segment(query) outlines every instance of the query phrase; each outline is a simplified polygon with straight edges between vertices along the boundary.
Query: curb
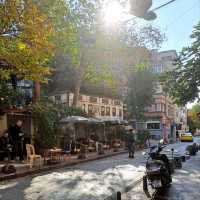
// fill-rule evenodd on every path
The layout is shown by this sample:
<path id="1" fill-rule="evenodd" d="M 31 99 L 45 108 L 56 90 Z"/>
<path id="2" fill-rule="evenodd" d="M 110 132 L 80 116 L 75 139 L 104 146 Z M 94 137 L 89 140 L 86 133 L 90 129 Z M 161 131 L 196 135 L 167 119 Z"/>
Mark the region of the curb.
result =
<path id="1" fill-rule="evenodd" d="M 120 192 L 122 194 L 126 193 L 133 189 L 135 187 L 140 183 L 142 182 L 143 178 L 141 178 L 137 180 L 130 184 L 125 187 L 124 191 L 114 191 L 116 192 L 111 195 L 105 198 L 104 200 L 116 200 L 117 198 L 117 192 Z"/>
<path id="2" fill-rule="evenodd" d="M 102 155 L 98 155 L 97 157 L 91 157 L 84 159 L 79 159 L 66 163 L 48 166 L 46 166 L 43 168 L 39 168 L 32 170 L 30 170 L 30 169 L 24 172 L 20 173 L 9 174 L 2 177 L 0 177 L 0 182 L 3 181 L 19 178 L 25 177 L 25 176 L 38 174 L 43 172 L 47 172 L 53 170 L 60 169 L 66 167 L 77 165 L 82 163 L 86 163 L 92 161 L 99 160 L 101 159 L 110 157 L 126 153 L 128 152 L 126 150 L 122 150 L 124 151 L 115 152 Z"/>

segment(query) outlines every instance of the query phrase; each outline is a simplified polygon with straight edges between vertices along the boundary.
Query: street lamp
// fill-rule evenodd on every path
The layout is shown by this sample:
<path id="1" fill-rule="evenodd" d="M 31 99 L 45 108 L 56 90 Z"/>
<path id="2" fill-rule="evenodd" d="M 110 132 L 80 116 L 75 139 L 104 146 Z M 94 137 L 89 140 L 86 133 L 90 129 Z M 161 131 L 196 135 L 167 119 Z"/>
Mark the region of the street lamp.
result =
<path id="1" fill-rule="evenodd" d="M 149 10 L 152 5 L 152 0 L 130 0 L 131 10 L 130 9 L 131 14 L 136 15 L 134 16 L 139 17 L 149 21 L 152 20 L 156 19 L 157 15 L 152 11 L 149 11 Z"/>
<path id="2" fill-rule="evenodd" d="M 157 16 L 155 12 L 156 11 L 172 3 L 177 0 L 171 0 L 151 10 L 148 10 L 151 8 L 152 4 L 152 0 L 130 0 L 131 8 L 131 14 L 132 14 L 137 17 L 142 18 L 148 21 L 154 20 L 158 17 Z M 135 18 L 132 18 L 127 21 L 129 21 Z"/>

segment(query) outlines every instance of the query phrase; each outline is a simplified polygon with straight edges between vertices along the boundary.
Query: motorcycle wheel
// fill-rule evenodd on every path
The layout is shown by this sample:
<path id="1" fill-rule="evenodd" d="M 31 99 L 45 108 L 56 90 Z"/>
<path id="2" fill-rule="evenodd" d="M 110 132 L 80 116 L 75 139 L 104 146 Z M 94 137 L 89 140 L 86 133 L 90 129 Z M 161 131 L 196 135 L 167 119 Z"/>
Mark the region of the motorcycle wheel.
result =
<path id="1" fill-rule="evenodd" d="M 163 188 L 168 187 L 169 187 L 171 182 L 172 182 L 172 178 L 170 174 L 166 168 L 162 168 L 161 171 L 161 183 Z"/>
<path id="2" fill-rule="evenodd" d="M 151 196 L 148 190 L 148 182 L 147 177 L 145 174 L 143 177 L 143 190 L 148 198 L 151 198 Z"/>
<path id="3" fill-rule="evenodd" d="M 147 176 L 145 174 L 143 177 L 143 191 L 148 191 L 148 189 Z"/>

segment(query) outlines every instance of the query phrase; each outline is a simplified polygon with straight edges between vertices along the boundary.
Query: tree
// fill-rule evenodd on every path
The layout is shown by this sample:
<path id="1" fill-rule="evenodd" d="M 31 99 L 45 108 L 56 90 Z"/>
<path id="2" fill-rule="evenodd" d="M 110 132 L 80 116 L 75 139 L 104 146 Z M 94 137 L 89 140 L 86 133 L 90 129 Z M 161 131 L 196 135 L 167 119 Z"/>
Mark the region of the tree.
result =
<path id="1" fill-rule="evenodd" d="M 126 102 L 128 106 L 128 109 L 132 116 L 130 117 L 133 117 L 137 119 L 142 119 L 144 116 L 145 108 L 146 108 L 150 105 L 151 105 L 154 99 L 153 97 L 155 92 L 156 77 L 155 76 L 145 64 L 139 64 L 141 65 L 137 65 L 137 67 L 132 68 L 132 71 L 130 71 L 130 75 L 128 85 L 128 91 L 127 95 Z"/>
<path id="2" fill-rule="evenodd" d="M 97 54 L 98 46 L 96 49 L 96 40 L 94 36 L 96 32 L 95 31 L 95 25 L 96 21 L 97 9 L 100 2 L 91 0 L 89 1 L 78 1 L 67 1 L 69 11 L 67 16 L 73 28 L 74 34 L 74 39 L 69 42 L 64 46 L 70 46 L 71 48 L 69 52 L 63 51 L 58 51 L 52 63 L 55 68 L 57 75 L 53 76 L 57 79 L 59 75 L 61 81 L 57 81 L 52 85 L 58 85 L 61 83 L 63 86 L 63 79 L 65 83 L 70 83 L 70 87 L 73 86 L 72 88 L 74 95 L 73 102 L 73 106 L 76 107 L 77 105 L 80 88 L 84 81 L 89 81 L 93 83 L 96 83 L 104 80 L 104 82 L 112 82 L 111 74 L 107 65 L 97 65 L 96 60 L 98 56 Z"/>
<path id="3" fill-rule="evenodd" d="M 163 75 L 162 79 L 161 80 L 165 82 L 166 88 L 165 87 L 166 90 L 177 104 L 182 105 L 184 105 L 195 100 L 197 98 L 199 98 L 200 75 L 200 52 L 199 54 L 200 48 L 200 21 L 196 27 L 195 25 L 195 28 L 191 36 L 192 41 L 193 41 L 191 45 L 189 47 L 183 48 L 182 52 L 180 54 L 179 58 L 174 62 L 175 68 L 174 70 Z"/>
<path id="4" fill-rule="evenodd" d="M 40 81 L 46 81 L 46 75 L 50 74 L 50 71 L 48 67 L 48 62 L 53 53 L 54 47 L 53 43 L 50 40 L 54 33 L 54 31 L 45 14 L 43 14 L 39 8 L 30 0 L 6 0 L 0 2 L 0 79 L 5 80 L 9 79 L 12 74 L 16 75 L 20 79 L 24 79 Z"/>
<path id="5" fill-rule="evenodd" d="M 76 108 L 78 100 L 78 96 L 81 88 L 85 83 L 100 84 L 101 86 L 105 86 L 111 89 L 119 83 L 121 79 L 117 80 L 121 74 L 117 75 L 119 67 L 119 59 L 123 60 L 122 68 L 126 66 L 126 54 L 130 54 L 130 48 L 134 48 L 134 54 L 136 51 L 135 47 L 142 46 L 152 43 L 152 40 L 145 43 L 144 38 L 150 37 L 151 39 L 160 36 L 157 31 L 153 32 L 154 28 L 148 29 L 147 27 L 139 33 L 134 32 L 138 40 L 141 34 L 140 43 L 129 44 L 133 38 L 129 37 L 127 41 L 124 35 L 130 33 L 133 35 L 133 28 L 131 32 L 127 29 L 120 28 L 120 35 L 111 34 L 101 29 L 102 24 L 98 20 L 98 11 L 101 7 L 100 1 L 95 1 L 91 0 L 89 1 L 68 1 L 70 23 L 72 24 L 76 39 L 72 45 L 74 49 L 73 49 L 72 53 L 74 52 L 73 56 L 70 54 L 58 52 L 54 58 L 54 64 L 57 75 L 55 75 L 52 82 L 55 87 L 50 86 L 52 89 L 61 84 L 64 88 L 65 83 L 71 87 L 74 94 L 73 104 Z M 137 56 L 129 55 L 129 58 Z"/>
<path id="6" fill-rule="evenodd" d="M 195 133 L 196 129 L 200 129 L 200 120 L 199 116 L 200 110 L 200 104 L 198 103 L 194 105 L 188 112 L 188 124 L 189 128 L 192 133 Z"/>
<path id="7" fill-rule="evenodd" d="M 52 102 L 48 99 L 43 97 L 42 99 L 32 106 L 32 116 L 34 120 L 35 129 L 34 132 L 34 138 L 33 138 L 37 148 L 43 150 L 47 148 L 52 148 L 55 144 L 56 146 L 56 133 L 59 120 L 66 117 L 75 115 L 87 117 L 87 115 L 83 110 L 76 108 L 69 108 L 62 105 L 57 105 Z"/>

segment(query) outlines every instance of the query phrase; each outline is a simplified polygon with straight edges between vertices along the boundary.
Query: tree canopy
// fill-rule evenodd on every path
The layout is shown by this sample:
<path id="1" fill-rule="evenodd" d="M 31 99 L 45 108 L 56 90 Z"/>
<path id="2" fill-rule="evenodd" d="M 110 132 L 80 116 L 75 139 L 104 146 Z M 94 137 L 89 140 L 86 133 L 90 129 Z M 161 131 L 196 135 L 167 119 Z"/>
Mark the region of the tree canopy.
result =
<path id="1" fill-rule="evenodd" d="M 6 0 L 0 2 L 0 79 L 9 79 L 11 74 L 15 74 L 17 77 L 25 79 L 34 80 L 45 81 L 45 77 L 49 74 L 48 62 L 54 51 L 54 46 L 50 39 L 54 34 L 54 31 L 52 26 L 47 17 L 31 0 Z"/>
<path id="2" fill-rule="evenodd" d="M 199 116 L 200 110 L 200 104 L 198 103 L 194 105 L 188 112 L 188 122 L 189 130 L 193 133 L 195 133 L 196 129 L 200 129 L 200 120 Z"/>
<path id="3" fill-rule="evenodd" d="M 126 100 L 131 116 L 132 117 L 134 116 L 137 120 L 140 119 L 144 118 L 144 113 L 146 108 L 153 103 L 155 90 L 156 78 L 155 76 L 147 66 L 148 65 L 143 64 L 139 64 L 134 68 L 130 72 L 129 80 L 128 85 L 128 90 Z"/>
<path id="4" fill-rule="evenodd" d="M 192 44 L 188 47 L 183 48 L 181 53 L 179 57 L 174 63 L 176 67 L 173 71 L 167 73 L 162 77 L 162 81 L 164 80 L 166 84 L 166 89 L 167 91 L 177 104 L 182 105 L 184 105 L 195 100 L 197 98 L 199 98 L 200 76 L 200 21 L 195 27 L 193 32 L 191 36 L 192 42 Z"/>

